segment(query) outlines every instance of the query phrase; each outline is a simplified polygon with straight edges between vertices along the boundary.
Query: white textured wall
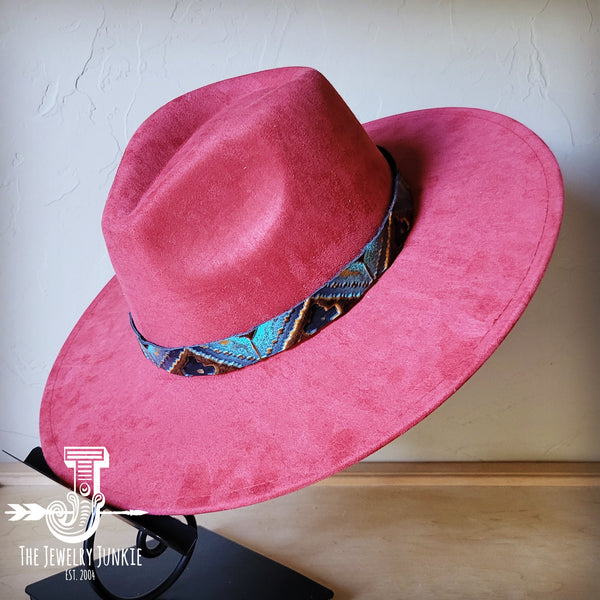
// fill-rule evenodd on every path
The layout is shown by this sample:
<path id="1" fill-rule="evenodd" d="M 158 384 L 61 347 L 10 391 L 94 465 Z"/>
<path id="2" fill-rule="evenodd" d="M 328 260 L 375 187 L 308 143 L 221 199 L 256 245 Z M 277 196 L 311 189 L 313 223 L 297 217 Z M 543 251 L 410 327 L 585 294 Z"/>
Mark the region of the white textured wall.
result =
<path id="1" fill-rule="evenodd" d="M 149 113 L 174 96 L 222 78 L 271 67 L 298 64 L 316 66 L 330 79 L 362 121 L 426 106 L 463 105 L 496 110 L 521 120 L 548 142 L 562 166 L 567 194 L 564 224 L 551 267 L 525 315 L 492 359 L 441 409 L 376 456 L 381 459 L 438 460 L 486 459 L 599 460 L 599 259 L 600 183 L 599 4 L 597 0 L 405 0 L 314 0 L 162 1 L 0 0 L 1 96 L 0 124 L 1 364 L 0 446 L 22 454 L 37 443 L 38 409 L 45 379 L 63 341 L 85 307 L 112 273 L 100 230 L 101 210 L 124 147 L 136 127 Z"/>

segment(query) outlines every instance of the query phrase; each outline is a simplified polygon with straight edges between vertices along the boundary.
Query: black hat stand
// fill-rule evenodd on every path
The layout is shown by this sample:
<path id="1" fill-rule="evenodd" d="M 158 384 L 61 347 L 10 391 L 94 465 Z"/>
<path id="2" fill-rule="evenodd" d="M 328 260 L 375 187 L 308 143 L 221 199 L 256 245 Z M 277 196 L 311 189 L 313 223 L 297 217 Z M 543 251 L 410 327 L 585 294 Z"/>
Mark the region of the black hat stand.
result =
<path id="1" fill-rule="evenodd" d="M 25 590 L 32 600 L 134 600 L 150 600 L 157 598 L 168 600 L 326 600 L 333 597 L 332 591 L 285 566 L 202 527 L 197 527 L 194 516 L 185 516 L 186 523 L 170 516 L 120 514 L 119 517 L 137 530 L 136 544 L 129 554 L 143 557 L 142 566 L 124 566 L 121 560 L 103 562 L 103 557 L 94 559 L 94 535 L 84 542 L 84 564 L 28 585 Z M 23 462 L 54 481 L 62 484 L 47 464 L 40 448 L 34 448 Z M 158 578 L 160 583 L 148 584 Z M 173 551 L 179 556 L 173 561 Z M 103 510 L 112 510 L 106 505 Z"/>

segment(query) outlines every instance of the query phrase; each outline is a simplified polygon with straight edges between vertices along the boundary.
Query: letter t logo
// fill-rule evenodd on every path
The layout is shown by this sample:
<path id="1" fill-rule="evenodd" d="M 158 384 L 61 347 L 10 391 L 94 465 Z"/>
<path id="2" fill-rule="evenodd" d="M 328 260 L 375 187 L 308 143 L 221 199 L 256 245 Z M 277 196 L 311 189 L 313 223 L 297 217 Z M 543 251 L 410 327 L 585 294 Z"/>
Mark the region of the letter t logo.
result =
<path id="1" fill-rule="evenodd" d="M 95 495 L 100 492 L 100 469 L 105 468 L 109 466 L 109 455 L 106 447 L 64 447 L 64 461 L 67 466 L 74 469 L 74 491 L 80 493 L 85 496 L 89 496 L 91 491 Z"/>

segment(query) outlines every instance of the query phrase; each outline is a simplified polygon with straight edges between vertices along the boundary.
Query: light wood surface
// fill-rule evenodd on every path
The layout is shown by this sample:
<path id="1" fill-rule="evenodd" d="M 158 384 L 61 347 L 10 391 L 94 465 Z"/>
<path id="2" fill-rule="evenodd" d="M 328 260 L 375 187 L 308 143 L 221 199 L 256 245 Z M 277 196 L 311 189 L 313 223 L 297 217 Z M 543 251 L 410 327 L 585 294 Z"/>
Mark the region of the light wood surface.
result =
<path id="1" fill-rule="evenodd" d="M 335 590 L 335 600 L 422 599 L 505 599 L 592 600 L 600 598 L 600 495 L 597 464 L 487 465 L 471 464 L 466 470 L 458 465 L 387 465 L 365 463 L 322 483 L 278 499 L 242 509 L 200 516 L 199 523 L 289 566 Z M 0 520 L 0 599 L 25 598 L 24 585 L 60 570 L 21 566 L 18 546 L 58 545 L 43 522 L 9 522 L 4 514 Z M 64 493 L 64 488 L 53 485 L 6 485 L 7 477 L 3 469 L 0 505 L 6 511 L 8 503 L 36 502 L 44 506 Z M 104 516 L 100 535 L 105 546 L 130 546 L 134 541 L 133 530 L 113 517 Z"/>
<path id="2" fill-rule="evenodd" d="M 596 487 L 600 486 L 600 463 L 596 462 L 375 462 L 363 461 L 316 484 L 330 486 L 462 486 L 575 486 Z M 18 462 L 0 462 L 0 486 L 47 486 L 54 485 L 51 480 Z"/>

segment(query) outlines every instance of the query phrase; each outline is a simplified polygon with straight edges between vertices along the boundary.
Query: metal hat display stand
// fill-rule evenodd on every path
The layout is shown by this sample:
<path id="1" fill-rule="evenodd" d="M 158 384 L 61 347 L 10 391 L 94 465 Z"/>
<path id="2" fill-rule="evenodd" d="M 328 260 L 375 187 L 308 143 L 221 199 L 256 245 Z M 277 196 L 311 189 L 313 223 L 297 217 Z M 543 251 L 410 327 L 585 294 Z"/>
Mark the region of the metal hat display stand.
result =
<path id="1" fill-rule="evenodd" d="M 131 549 L 144 559 L 142 566 L 132 568 L 117 564 L 99 567 L 100 559 L 94 560 L 94 535 L 84 541 L 84 564 L 28 585 L 25 590 L 32 600 L 90 600 L 99 598 L 105 600 L 151 600 L 155 598 L 178 600 L 283 600 L 326 600 L 333 597 L 333 592 L 297 572 L 239 544 L 197 525 L 193 515 L 185 516 L 185 523 L 171 516 L 117 514 L 117 516 L 137 530 L 136 545 Z M 22 462 L 55 482 L 65 485 L 52 471 L 44 459 L 41 448 L 37 447 Z M 107 505 L 102 510 L 110 511 L 111 507 Z"/>

